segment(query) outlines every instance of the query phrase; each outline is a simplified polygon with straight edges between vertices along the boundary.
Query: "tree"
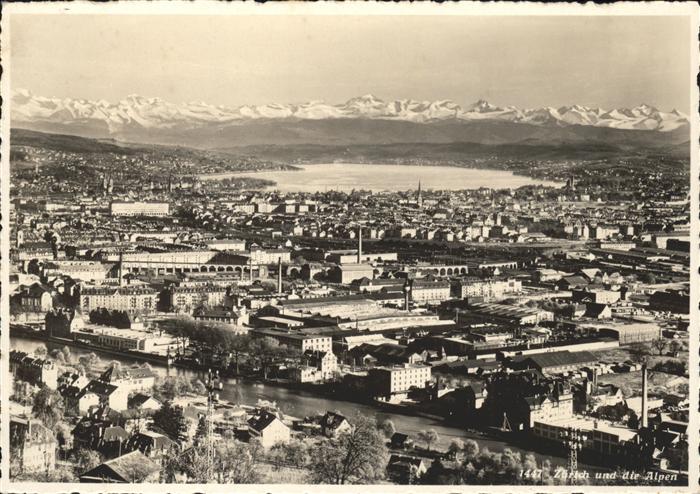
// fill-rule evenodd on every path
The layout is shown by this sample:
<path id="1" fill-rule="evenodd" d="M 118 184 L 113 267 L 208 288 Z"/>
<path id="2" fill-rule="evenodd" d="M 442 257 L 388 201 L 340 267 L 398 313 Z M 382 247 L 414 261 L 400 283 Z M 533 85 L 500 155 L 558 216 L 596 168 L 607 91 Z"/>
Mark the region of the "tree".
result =
<path id="1" fill-rule="evenodd" d="M 448 447 L 448 453 L 452 458 L 457 459 L 463 456 L 465 444 L 461 439 L 455 437 L 450 443 Z"/>
<path id="2" fill-rule="evenodd" d="M 260 481 L 260 471 L 258 466 L 263 457 L 264 451 L 262 447 L 258 441 L 254 440 L 246 444 L 238 441 L 222 441 L 217 443 L 215 449 L 215 458 L 214 467 L 216 475 L 218 481 L 224 483 L 247 484 L 253 484 Z"/>
<path id="3" fill-rule="evenodd" d="M 33 398 L 34 394 L 33 392 L 33 388 L 28 382 L 22 381 L 12 380 L 12 386 L 13 392 L 10 399 L 22 405 L 27 406 L 33 404 Z"/>
<path id="4" fill-rule="evenodd" d="M 395 434 L 396 430 L 395 426 L 392 420 L 388 419 L 387 419 L 383 421 L 379 424 L 380 431 L 381 430 L 387 438 L 390 438 Z"/>
<path id="5" fill-rule="evenodd" d="M 278 470 L 287 462 L 286 453 L 282 448 L 277 446 L 282 446 L 282 444 L 275 444 L 267 453 L 266 458 L 267 462 L 271 463 L 274 469 Z"/>
<path id="6" fill-rule="evenodd" d="M 311 460 L 310 453 L 310 447 L 311 445 L 304 441 L 299 441 L 295 440 L 281 445 L 286 455 L 286 462 L 298 468 L 303 468 L 307 466 Z"/>
<path id="7" fill-rule="evenodd" d="M 161 482 L 173 482 L 178 471 L 184 472 L 190 481 L 201 483 L 208 483 L 212 482 L 249 484 L 261 481 L 259 464 L 263 457 L 264 451 L 258 440 L 253 440 L 248 443 L 244 443 L 234 440 L 228 441 L 218 441 L 214 446 L 214 459 L 211 472 L 207 468 L 206 456 L 207 452 L 205 443 L 196 444 L 179 455 L 173 454 L 164 459 L 161 471 Z"/>
<path id="8" fill-rule="evenodd" d="M 228 341 L 227 349 L 233 356 L 235 364 L 235 371 L 236 375 L 240 375 L 240 358 L 245 352 L 249 351 L 251 340 L 248 335 L 236 335 Z"/>
<path id="9" fill-rule="evenodd" d="M 310 446 L 306 441 L 300 440 L 292 440 L 287 443 L 278 443 L 272 446 L 267 455 L 269 461 L 279 467 L 285 464 L 299 468 L 304 468 L 311 462 L 310 451 Z"/>
<path id="10" fill-rule="evenodd" d="M 152 421 L 152 426 L 156 427 L 162 430 L 174 441 L 181 442 L 186 439 L 187 426 L 182 407 L 176 405 L 174 406 L 171 401 L 167 401 L 153 414 Z"/>
<path id="11" fill-rule="evenodd" d="M 250 345 L 250 355 L 256 362 L 263 372 L 263 378 L 267 379 L 270 368 L 277 362 L 283 359 L 286 350 L 276 342 L 266 339 L 254 339 Z"/>
<path id="12" fill-rule="evenodd" d="M 111 360 L 107 367 L 112 367 L 113 369 L 113 375 L 115 374 L 119 374 L 122 370 L 122 363 L 116 360 Z"/>
<path id="13" fill-rule="evenodd" d="M 652 273 L 646 272 L 640 274 L 638 278 L 642 283 L 649 284 L 656 284 L 657 280 L 656 276 Z"/>
<path id="14" fill-rule="evenodd" d="M 672 340 L 670 343 L 670 350 L 671 352 L 674 357 L 678 356 L 679 353 L 684 350 L 684 346 L 683 343 L 677 340 Z"/>
<path id="15" fill-rule="evenodd" d="M 342 433 L 334 440 L 323 440 L 314 452 L 311 467 L 313 480 L 318 483 L 337 484 L 361 484 L 374 483 L 383 478 L 387 463 L 387 450 L 385 444 L 385 439 L 377 427 L 375 419 L 357 414 L 353 420 L 354 427 L 349 431 Z"/>
<path id="16" fill-rule="evenodd" d="M 195 433 L 193 441 L 194 441 L 195 445 L 201 445 L 205 443 L 206 439 L 208 433 L 209 421 L 206 416 L 201 416 L 198 423 Z"/>
<path id="17" fill-rule="evenodd" d="M 73 361 L 73 357 L 70 349 L 68 346 L 64 346 L 61 350 L 64 356 L 64 360 L 66 364 L 71 364 Z"/>
<path id="18" fill-rule="evenodd" d="M 49 352 L 49 356 L 57 363 L 60 364 L 66 364 L 63 352 L 59 349 L 54 349 Z"/>
<path id="19" fill-rule="evenodd" d="M 193 393 L 199 395 L 204 395 L 208 392 L 205 385 L 200 379 L 195 377 L 190 382 L 190 386 L 192 390 Z"/>
<path id="20" fill-rule="evenodd" d="M 662 356 L 666 348 L 667 344 L 666 340 L 662 338 L 658 338 L 660 339 L 656 339 L 651 342 L 652 347 L 657 351 L 659 356 Z"/>
<path id="21" fill-rule="evenodd" d="M 176 398 L 193 392 L 193 387 L 192 382 L 183 376 L 167 376 L 154 386 L 153 392 L 154 398 L 160 400 L 171 401 Z"/>
<path id="22" fill-rule="evenodd" d="M 32 414 L 41 421 L 48 428 L 53 430 L 57 423 L 62 420 L 63 416 L 64 404 L 63 399 L 58 392 L 49 388 L 44 385 L 35 395 L 32 407 Z"/>
<path id="23" fill-rule="evenodd" d="M 463 482 L 459 471 L 451 468 L 447 468 L 441 459 L 434 460 L 424 475 L 420 479 L 420 483 L 428 485 L 457 485 Z M 465 470 L 468 466 L 464 466 Z"/>
<path id="24" fill-rule="evenodd" d="M 21 470 L 19 458 L 11 458 L 10 471 L 10 477 L 13 481 L 20 482 L 43 482 L 66 483 L 70 483 L 78 481 L 72 468 L 65 466 L 57 466 L 52 470 L 41 469 L 37 471 L 25 472 Z"/>
<path id="25" fill-rule="evenodd" d="M 432 444 L 436 443 L 439 439 L 439 434 L 433 429 L 426 430 L 418 432 L 418 439 L 426 445 L 429 452 Z"/>
<path id="26" fill-rule="evenodd" d="M 37 357 L 42 358 L 46 358 L 46 357 L 48 353 L 47 347 L 45 345 L 41 344 L 35 348 L 33 354 Z"/>
<path id="27" fill-rule="evenodd" d="M 466 460 L 471 460 L 477 457 L 479 453 L 479 445 L 475 440 L 471 439 L 467 439 L 464 444 L 464 449 L 463 447 L 464 455 Z"/>
<path id="28" fill-rule="evenodd" d="M 85 372 L 87 374 L 91 373 L 98 364 L 99 364 L 100 360 L 98 356 L 93 352 L 89 354 L 80 356 L 78 360 L 79 364 L 81 365 Z"/>
<path id="29" fill-rule="evenodd" d="M 661 372 L 682 376 L 687 375 L 687 362 L 684 360 L 673 360 L 669 359 L 662 362 L 657 362 L 651 370 Z"/>
<path id="30" fill-rule="evenodd" d="M 64 452 L 69 449 L 72 445 L 73 438 L 72 433 L 73 428 L 68 423 L 64 422 L 58 422 L 55 428 L 55 432 L 60 451 Z"/>
<path id="31" fill-rule="evenodd" d="M 85 448 L 81 448 L 75 453 L 73 461 L 75 464 L 76 475 L 80 475 L 100 465 L 104 460 L 103 456 L 97 451 Z"/>
<path id="32" fill-rule="evenodd" d="M 177 473 L 182 470 L 182 455 L 180 455 L 177 446 L 172 446 L 168 454 L 164 454 L 161 463 L 161 467 L 159 479 L 159 483 L 175 483 Z"/>
<path id="33" fill-rule="evenodd" d="M 638 344 L 634 344 L 629 347 L 630 356 L 633 361 L 637 363 L 646 363 L 648 359 L 649 353 L 649 347 L 643 344 L 639 343 Z"/>

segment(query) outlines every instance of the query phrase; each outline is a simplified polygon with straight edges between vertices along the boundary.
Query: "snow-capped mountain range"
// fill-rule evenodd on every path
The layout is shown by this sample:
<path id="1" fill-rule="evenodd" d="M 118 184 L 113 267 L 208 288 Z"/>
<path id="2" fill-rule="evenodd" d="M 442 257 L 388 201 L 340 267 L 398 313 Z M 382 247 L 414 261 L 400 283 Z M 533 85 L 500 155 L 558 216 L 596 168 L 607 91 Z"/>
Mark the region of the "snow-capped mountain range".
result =
<path id="1" fill-rule="evenodd" d="M 450 100 L 426 101 L 404 100 L 384 101 L 370 94 L 351 99 L 341 104 L 332 104 L 316 101 L 300 104 L 270 104 L 255 106 L 246 105 L 234 108 L 212 105 L 202 102 L 176 104 L 160 99 L 131 95 L 116 103 L 36 96 L 27 90 L 14 90 L 11 99 L 12 124 L 16 127 L 42 125 L 80 126 L 100 124 L 112 135 L 139 128 L 153 130 L 184 130 L 226 125 L 242 125 L 249 122 L 269 120 L 284 121 L 312 121 L 340 119 L 362 119 L 430 123 L 445 121 L 501 121 L 534 125 L 566 127 L 574 125 L 636 130 L 672 131 L 689 125 L 688 116 L 675 110 L 665 112 L 644 104 L 631 109 L 623 108 L 608 110 L 577 105 L 555 108 L 521 109 L 511 106 L 499 107 L 482 100 L 463 108 Z"/>

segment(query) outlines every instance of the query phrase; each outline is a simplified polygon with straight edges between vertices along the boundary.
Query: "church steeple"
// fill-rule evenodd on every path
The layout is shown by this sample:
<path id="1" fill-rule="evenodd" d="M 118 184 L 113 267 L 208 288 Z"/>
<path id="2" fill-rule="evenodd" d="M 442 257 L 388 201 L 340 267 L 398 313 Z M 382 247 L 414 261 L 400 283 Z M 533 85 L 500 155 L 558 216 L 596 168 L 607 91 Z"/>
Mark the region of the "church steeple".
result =
<path id="1" fill-rule="evenodd" d="M 419 180 L 418 188 L 417 193 L 417 203 L 419 208 L 422 208 L 423 206 L 423 199 L 422 194 L 421 181 Z"/>

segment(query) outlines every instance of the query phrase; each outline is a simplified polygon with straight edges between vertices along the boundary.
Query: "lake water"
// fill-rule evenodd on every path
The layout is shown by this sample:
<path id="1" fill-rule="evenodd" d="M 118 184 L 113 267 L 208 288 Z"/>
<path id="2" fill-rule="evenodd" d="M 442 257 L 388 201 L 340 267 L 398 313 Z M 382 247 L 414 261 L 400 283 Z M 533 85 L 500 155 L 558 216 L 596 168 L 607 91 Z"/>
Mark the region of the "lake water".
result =
<path id="1" fill-rule="evenodd" d="M 499 189 L 508 188 L 516 188 L 526 185 L 543 185 L 558 186 L 559 184 L 517 175 L 507 171 L 474 169 L 443 166 L 420 166 L 369 164 L 347 164 L 335 163 L 327 164 L 295 165 L 302 169 L 301 171 L 279 171 L 240 173 L 226 173 L 206 175 L 201 179 L 219 179 L 233 177 L 253 177 L 275 181 L 277 185 L 269 188 L 285 192 L 312 192 L 332 190 L 349 192 L 353 189 L 362 189 L 375 191 L 402 191 L 416 189 L 420 180 L 422 189 L 448 190 L 475 189 L 486 187 Z"/>

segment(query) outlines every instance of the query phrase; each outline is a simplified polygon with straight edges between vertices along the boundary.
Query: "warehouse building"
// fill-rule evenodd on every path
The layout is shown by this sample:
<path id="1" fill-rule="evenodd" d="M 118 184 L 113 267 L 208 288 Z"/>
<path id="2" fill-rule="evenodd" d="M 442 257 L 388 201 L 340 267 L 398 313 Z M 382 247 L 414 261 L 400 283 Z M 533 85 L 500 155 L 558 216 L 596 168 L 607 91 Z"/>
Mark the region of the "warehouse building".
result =
<path id="1" fill-rule="evenodd" d="M 523 356 L 516 356 L 511 359 L 510 367 L 517 370 L 531 369 L 535 369 L 539 371 L 543 374 L 556 374 L 578 370 L 583 367 L 595 365 L 598 360 L 593 354 L 587 351 L 574 352 L 564 351 L 555 351 Z"/>
<path id="2" fill-rule="evenodd" d="M 622 326 L 618 326 L 600 329 L 600 335 L 609 336 L 618 339 L 620 345 L 626 345 L 653 341 L 661 338 L 662 334 L 662 330 L 657 324 L 649 323 L 640 323 L 636 324 L 629 324 Z"/>

